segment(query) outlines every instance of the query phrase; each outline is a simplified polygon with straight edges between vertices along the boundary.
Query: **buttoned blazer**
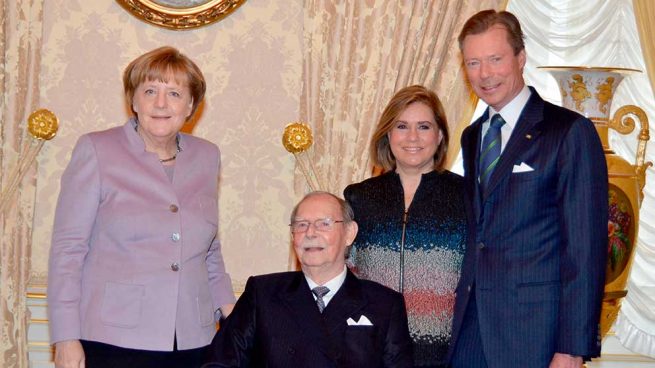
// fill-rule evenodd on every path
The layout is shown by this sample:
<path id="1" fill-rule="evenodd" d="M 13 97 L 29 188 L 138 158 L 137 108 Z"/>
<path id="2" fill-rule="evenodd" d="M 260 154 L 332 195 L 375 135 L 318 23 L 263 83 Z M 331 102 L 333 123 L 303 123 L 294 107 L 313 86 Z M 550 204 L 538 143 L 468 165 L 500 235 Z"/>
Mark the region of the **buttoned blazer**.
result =
<path id="1" fill-rule="evenodd" d="M 546 367 L 555 352 L 591 357 L 599 356 L 598 324 L 603 290 L 607 248 L 608 190 L 607 168 L 600 141 L 592 123 L 581 115 L 546 102 L 531 87 L 531 97 L 524 108 L 484 192 L 479 188 L 478 169 L 482 123 L 488 119 L 488 111 L 462 133 L 462 143 L 466 189 L 473 203 L 469 218 L 470 237 L 464 259 L 463 270 L 457 290 L 454 322 L 453 343 L 457 339 L 471 288 L 475 284 L 476 301 L 483 348 L 489 367 L 527 366 Z M 535 171 L 514 173 L 512 168 L 523 163 L 529 165 Z"/>
<path id="2" fill-rule="evenodd" d="M 208 345 L 215 333 L 214 311 L 220 306 L 234 301 L 230 278 L 225 270 L 218 239 L 217 185 L 220 156 L 217 146 L 204 140 L 183 134 L 178 135 L 181 152 L 177 155 L 172 183 L 155 153 L 146 152 L 144 144 L 134 128 L 134 119 L 123 126 L 83 135 L 79 140 L 61 180 L 61 188 L 57 206 L 49 261 L 48 296 L 51 343 L 73 339 L 86 339 L 136 349 L 172 351 L 175 334 L 179 350 Z"/>
<path id="3" fill-rule="evenodd" d="M 361 280 L 348 271 L 345 282 L 328 304 L 321 315 L 302 272 L 290 272 L 251 277 L 247 282 L 244 293 L 239 299 L 233 312 L 221 327 L 212 344 L 212 363 L 206 367 L 266 367 L 270 368 L 337 367 L 413 367 L 412 353 L 404 302 L 401 294 L 371 281 Z M 372 326 L 347 326 L 348 317 L 357 322 L 363 314 L 371 321 Z"/>

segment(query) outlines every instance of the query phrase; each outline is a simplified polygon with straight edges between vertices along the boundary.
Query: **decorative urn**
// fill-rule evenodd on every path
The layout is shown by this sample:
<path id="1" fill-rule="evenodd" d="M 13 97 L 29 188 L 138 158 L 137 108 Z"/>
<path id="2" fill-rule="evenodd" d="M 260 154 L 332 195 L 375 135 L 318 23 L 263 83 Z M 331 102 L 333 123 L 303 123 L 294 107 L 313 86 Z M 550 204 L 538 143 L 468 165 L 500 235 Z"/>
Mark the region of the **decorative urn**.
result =
<path id="1" fill-rule="evenodd" d="M 600 326 L 601 336 L 605 337 L 619 313 L 621 299 L 627 295 L 626 286 L 635 249 L 639 222 L 639 210 L 643 197 L 646 169 L 653 164 L 645 161 L 646 144 L 649 139 L 649 128 L 646 114 L 640 107 L 628 105 L 618 108 L 613 117 L 610 117 L 612 100 L 617 87 L 626 76 L 640 71 L 632 69 L 619 68 L 558 66 L 539 68 L 549 72 L 556 80 L 559 86 L 564 107 L 582 114 L 593 122 L 602 141 L 609 174 L 609 185 L 608 258 L 606 268 L 605 290 L 602 307 Z M 635 120 L 639 122 L 640 128 L 635 163 L 632 164 L 616 154 L 609 145 L 608 132 L 611 128 L 621 134 L 630 134 L 635 128 Z"/>

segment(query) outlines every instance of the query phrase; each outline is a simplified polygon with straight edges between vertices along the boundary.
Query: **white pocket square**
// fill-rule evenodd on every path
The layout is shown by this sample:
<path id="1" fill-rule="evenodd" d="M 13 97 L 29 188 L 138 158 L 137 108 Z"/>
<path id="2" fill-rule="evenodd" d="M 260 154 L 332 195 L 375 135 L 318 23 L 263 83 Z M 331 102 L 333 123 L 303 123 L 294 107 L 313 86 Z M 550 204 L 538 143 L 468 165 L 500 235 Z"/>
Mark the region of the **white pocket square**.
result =
<path id="1" fill-rule="evenodd" d="M 535 170 L 524 162 L 523 162 L 519 165 L 514 165 L 513 168 L 512 173 L 517 173 L 530 172 Z"/>
<path id="2" fill-rule="evenodd" d="M 347 321 L 347 325 L 350 326 L 372 326 L 372 325 L 371 321 L 366 317 L 367 316 L 361 315 L 358 321 L 353 320 L 352 318 L 348 318 Z"/>

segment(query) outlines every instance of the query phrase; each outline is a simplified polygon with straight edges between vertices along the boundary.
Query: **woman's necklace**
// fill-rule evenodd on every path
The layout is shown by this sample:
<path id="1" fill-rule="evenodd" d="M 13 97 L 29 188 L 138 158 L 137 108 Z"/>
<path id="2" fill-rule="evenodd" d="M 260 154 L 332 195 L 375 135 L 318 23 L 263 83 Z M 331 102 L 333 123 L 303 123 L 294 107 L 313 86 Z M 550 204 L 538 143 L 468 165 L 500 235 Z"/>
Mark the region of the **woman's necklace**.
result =
<path id="1" fill-rule="evenodd" d="M 159 159 L 160 163 L 164 163 L 169 162 L 175 160 L 178 154 L 181 150 L 179 144 L 179 138 L 180 137 L 176 136 L 176 151 L 174 155 L 172 157 L 164 159 Z"/>
<path id="2" fill-rule="evenodd" d="M 181 151 L 179 143 L 179 136 L 176 136 L 176 151 L 174 155 L 172 157 L 164 159 L 159 159 L 160 163 L 164 163 L 172 161 L 176 159 L 179 152 Z M 135 126 L 135 130 L 138 134 L 138 121 Z"/>

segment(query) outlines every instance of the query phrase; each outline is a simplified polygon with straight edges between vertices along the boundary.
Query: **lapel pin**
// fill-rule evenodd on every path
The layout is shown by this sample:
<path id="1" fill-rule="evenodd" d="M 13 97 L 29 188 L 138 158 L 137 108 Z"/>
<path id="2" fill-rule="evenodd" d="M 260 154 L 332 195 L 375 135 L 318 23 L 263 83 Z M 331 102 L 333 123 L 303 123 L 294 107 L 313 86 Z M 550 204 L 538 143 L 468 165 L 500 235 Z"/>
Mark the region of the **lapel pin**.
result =
<path id="1" fill-rule="evenodd" d="M 530 134 L 526 134 L 525 138 L 526 136 L 526 140 L 527 138 L 528 140 L 532 139 L 532 135 Z"/>

